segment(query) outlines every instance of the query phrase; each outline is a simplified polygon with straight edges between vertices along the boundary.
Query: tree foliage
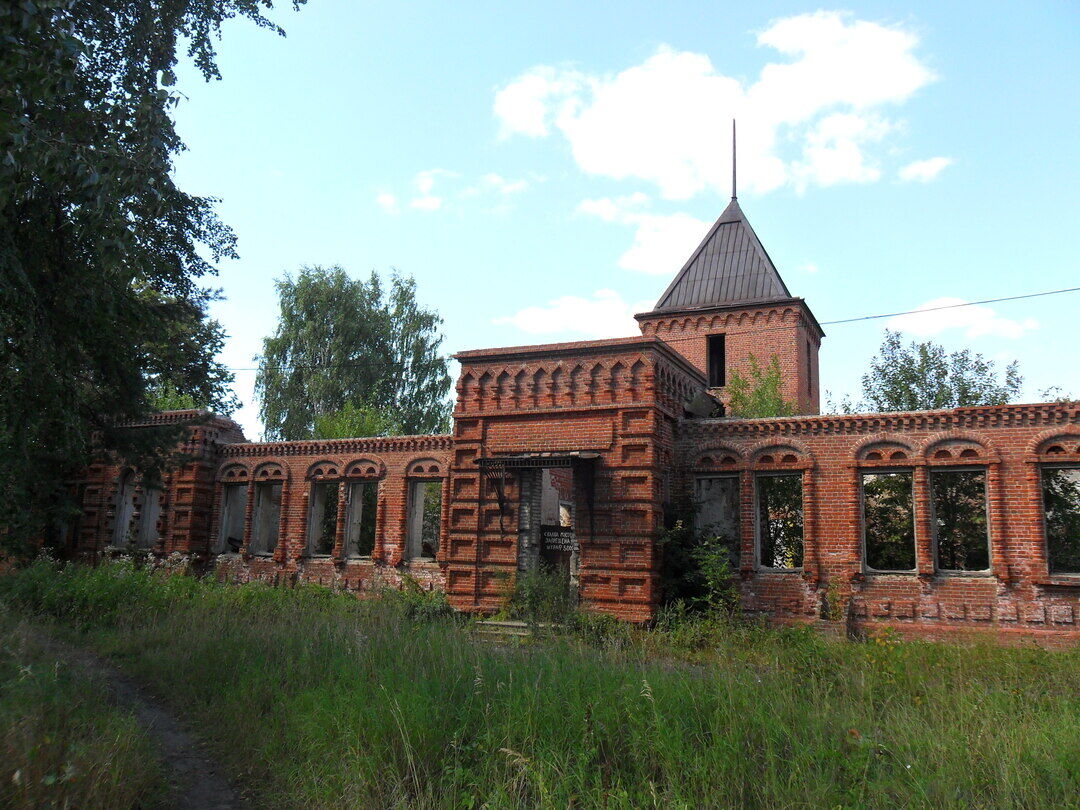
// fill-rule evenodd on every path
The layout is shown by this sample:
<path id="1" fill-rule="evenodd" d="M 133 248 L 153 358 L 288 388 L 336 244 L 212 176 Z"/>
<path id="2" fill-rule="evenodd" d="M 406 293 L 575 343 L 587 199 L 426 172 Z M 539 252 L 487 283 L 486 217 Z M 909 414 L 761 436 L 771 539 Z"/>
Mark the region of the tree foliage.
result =
<path id="1" fill-rule="evenodd" d="M 364 404 L 349 401 L 339 410 L 315 416 L 311 438 L 318 439 L 326 439 L 402 435 L 402 430 L 395 416 L 385 410 Z"/>
<path id="2" fill-rule="evenodd" d="M 395 430 L 404 433 L 433 433 L 447 429 L 450 409 L 448 359 L 439 353 L 442 338 L 438 331 L 442 321 L 436 312 L 419 307 L 414 280 L 393 275 L 388 291 L 374 271 L 367 280 L 350 278 L 341 267 L 324 268 L 304 266 L 295 277 L 288 275 L 277 283 L 280 305 L 279 323 L 273 335 L 265 339 L 255 386 L 267 438 L 277 440 L 307 439 L 332 424 L 340 428 L 361 411 L 391 414 Z"/>
<path id="3" fill-rule="evenodd" d="M 728 400 L 728 413 L 732 416 L 744 418 L 758 418 L 791 416 L 797 414 L 797 406 L 783 399 L 781 372 L 778 357 L 773 355 L 768 366 L 762 368 L 754 355 L 750 354 L 748 358 L 749 367 L 747 376 L 743 376 L 739 371 L 732 371 L 726 389 Z"/>
<path id="4" fill-rule="evenodd" d="M 879 412 L 927 410 L 983 405 L 1000 405 L 1013 400 L 1019 394 L 1023 381 L 1017 361 L 1011 362 L 1001 374 L 993 361 L 968 349 L 948 353 L 942 346 L 931 341 L 913 342 L 905 346 L 899 332 L 887 330 L 879 352 L 871 361 L 870 369 L 862 378 L 862 401 L 858 403 L 846 399 L 837 404 L 830 403 L 831 409 L 849 413 L 857 410 Z"/>
<path id="5" fill-rule="evenodd" d="M 120 426 L 149 412 L 152 388 L 166 385 L 216 407 L 228 407 L 228 373 L 212 359 L 221 337 L 220 327 L 206 320 L 206 307 L 213 294 L 198 284 L 219 258 L 233 255 L 234 235 L 213 215 L 213 200 L 184 193 L 171 179 L 173 157 L 184 148 L 170 117 L 180 96 L 171 89 L 181 39 L 204 78 L 216 78 L 214 43 L 224 20 L 241 16 L 267 28 L 267 0 L 32 0 L 0 4 L 0 458 L 0 523 L 9 539 L 33 537 L 68 500 L 66 482 L 101 448 L 119 451 L 139 465 L 159 464 L 176 437 L 173 431 L 123 431 Z"/>

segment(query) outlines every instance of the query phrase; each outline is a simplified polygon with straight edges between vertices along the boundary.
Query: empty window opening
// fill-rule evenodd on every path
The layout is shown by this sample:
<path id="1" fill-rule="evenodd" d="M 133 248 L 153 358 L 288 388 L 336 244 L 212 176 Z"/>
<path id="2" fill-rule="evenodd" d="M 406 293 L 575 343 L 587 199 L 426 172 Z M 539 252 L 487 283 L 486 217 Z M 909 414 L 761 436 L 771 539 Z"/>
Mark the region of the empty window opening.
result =
<path id="1" fill-rule="evenodd" d="M 144 485 L 141 503 L 138 527 L 136 538 L 136 546 L 141 549 L 151 549 L 159 540 L 158 525 L 160 514 L 161 489 L 157 487 Z"/>
<path id="2" fill-rule="evenodd" d="M 806 343 L 807 369 L 807 393 L 808 397 L 813 397 L 813 358 L 811 342 L 807 339 Z"/>
<path id="3" fill-rule="evenodd" d="M 345 547 L 346 556 L 351 558 L 370 557 L 373 553 L 375 544 L 378 483 L 374 481 L 350 483 L 347 494 L 347 509 Z"/>
<path id="4" fill-rule="evenodd" d="M 116 547 L 124 547 L 130 545 L 132 540 L 132 521 L 134 513 L 135 485 L 135 476 L 131 470 L 127 470 L 121 476 L 118 482 L 115 506 L 112 545 Z"/>
<path id="5" fill-rule="evenodd" d="M 308 554 L 316 556 L 324 556 L 332 554 L 335 545 L 339 495 L 339 486 L 337 482 L 314 482 L 312 486 L 308 514 Z"/>
<path id="6" fill-rule="evenodd" d="M 740 483 L 738 477 L 729 475 L 720 477 L 698 477 L 695 482 L 695 528 L 699 534 L 708 539 L 718 542 L 727 548 L 729 562 L 733 567 L 739 564 L 741 539 L 740 530 Z"/>
<path id="7" fill-rule="evenodd" d="M 262 482 L 255 485 L 255 499 L 253 517 L 253 534 L 250 549 L 253 554 L 271 555 L 278 545 L 282 489 L 282 482 Z"/>
<path id="8" fill-rule="evenodd" d="M 1047 553 L 1050 573 L 1080 573 L 1080 467 L 1064 468 L 1043 468 L 1042 481 Z"/>
<path id="9" fill-rule="evenodd" d="M 709 386 L 713 388 L 726 386 L 725 349 L 725 334 L 716 334 L 707 336 L 708 373 Z"/>
<path id="10" fill-rule="evenodd" d="M 863 523 L 865 558 L 867 568 L 879 571 L 913 571 L 916 565 L 913 489 L 913 477 L 911 472 L 864 473 L 862 480 Z"/>
<path id="11" fill-rule="evenodd" d="M 408 551 L 410 558 L 435 558 L 438 552 L 440 536 L 442 497 L 442 483 L 439 479 L 438 480 L 413 481 L 410 486 Z"/>
<path id="12" fill-rule="evenodd" d="M 760 567 L 778 569 L 798 569 L 802 567 L 804 555 L 802 473 L 773 475 L 760 475 L 756 476 L 757 496 L 757 537 Z"/>
<path id="13" fill-rule="evenodd" d="M 218 553 L 239 552 L 243 546 L 244 525 L 247 497 L 247 483 L 236 483 L 222 485 L 222 512 L 218 546 Z"/>
<path id="14" fill-rule="evenodd" d="M 949 571 L 984 571 L 990 568 L 989 543 L 986 504 L 986 476 L 984 470 L 933 470 L 930 475 L 933 515 L 933 527 L 937 569 Z"/>

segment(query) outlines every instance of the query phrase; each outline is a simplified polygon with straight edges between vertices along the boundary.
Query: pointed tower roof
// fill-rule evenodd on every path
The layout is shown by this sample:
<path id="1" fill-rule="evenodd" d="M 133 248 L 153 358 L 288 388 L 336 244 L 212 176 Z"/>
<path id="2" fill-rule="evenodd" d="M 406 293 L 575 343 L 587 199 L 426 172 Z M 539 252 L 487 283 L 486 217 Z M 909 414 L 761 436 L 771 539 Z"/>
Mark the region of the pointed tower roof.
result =
<path id="1" fill-rule="evenodd" d="M 695 309 L 791 299 L 791 294 L 740 208 L 734 196 L 727 207 L 657 302 L 654 311 Z"/>

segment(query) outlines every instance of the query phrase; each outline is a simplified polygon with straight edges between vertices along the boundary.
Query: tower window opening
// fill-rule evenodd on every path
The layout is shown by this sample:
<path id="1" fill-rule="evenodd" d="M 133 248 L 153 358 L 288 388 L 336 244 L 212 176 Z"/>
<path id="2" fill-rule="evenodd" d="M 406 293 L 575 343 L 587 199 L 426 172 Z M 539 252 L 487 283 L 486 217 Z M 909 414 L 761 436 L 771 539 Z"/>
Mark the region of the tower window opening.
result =
<path id="1" fill-rule="evenodd" d="M 707 336 L 708 372 L 708 379 L 709 387 L 714 388 L 721 387 L 726 384 L 725 353 L 725 334 L 715 334 Z"/>

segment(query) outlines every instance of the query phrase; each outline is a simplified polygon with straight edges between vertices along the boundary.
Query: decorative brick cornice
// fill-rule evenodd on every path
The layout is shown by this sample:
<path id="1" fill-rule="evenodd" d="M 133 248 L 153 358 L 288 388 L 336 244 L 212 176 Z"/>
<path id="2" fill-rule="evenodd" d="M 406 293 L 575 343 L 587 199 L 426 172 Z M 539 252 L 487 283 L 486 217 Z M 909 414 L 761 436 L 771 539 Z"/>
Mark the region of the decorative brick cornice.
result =
<path id="1" fill-rule="evenodd" d="M 429 452 L 448 451 L 452 449 L 453 439 L 451 435 L 423 435 L 419 436 L 401 436 L 258 443 L 231 445 L 222 448 L 222 458 L 284 456 L 315 456 L 391 452 Z"/>
<path id="2" fill-rule="evenodd" d="M 843 435 L 916 430 L 945 430 L 1080 425 L 1080 403 L 1044 403 L 969 407 L 944 410 L 867 414 L 807 416 L 784 418 L 750 419 L 725 418 L 719 419 L 684 420 L 683 428 L 689 435 L 713 434 L 737 436 L 796 435 Z"/>
<path id="3" fill-rule="evenodd" d="M 674 310 L 656 310 L 635 315 L 644 335 L 662 337 L 662 332 L 681 331 L 697 324 L 708 325 L 712 328 L 737 329 L 746 326 L 756 327 L 762 320 L 769 322 L 775 317 L 782 321 L 787 320 L 789 314 L 793 315 L 795 324 L 812 328 L 818 340 L 826 334 L 802 298 L 789 298 L 762 302 L 747 302 L 722 306 Z"/>
<path id="4" fill-rule="evenodd" d="M 656 352 L 691 376 L 704 379 L 701 373 L 680 354 L 659 338 L 648 336 L 633 336 L 631 337 L 520 346 L 463 351 L 453 355 L 463 366 L 484 366 L 493 367 L 508 364 L 516 364 L 560 358 L 598 358 L 605 355 Z"/>
<path id="5" fill-rule="evenodd" d="M 229 444 L 247 442 L 240 425 L 231 419 L 203 409 L 188 409 L 157 412 L 150 414 L 145 418 L 123 422 L 121 426 L 127 428 L 140 428 L 178 426 L 185 426 L 193 428 L 209 428 L 219 431 L 218 440 Z"/>

